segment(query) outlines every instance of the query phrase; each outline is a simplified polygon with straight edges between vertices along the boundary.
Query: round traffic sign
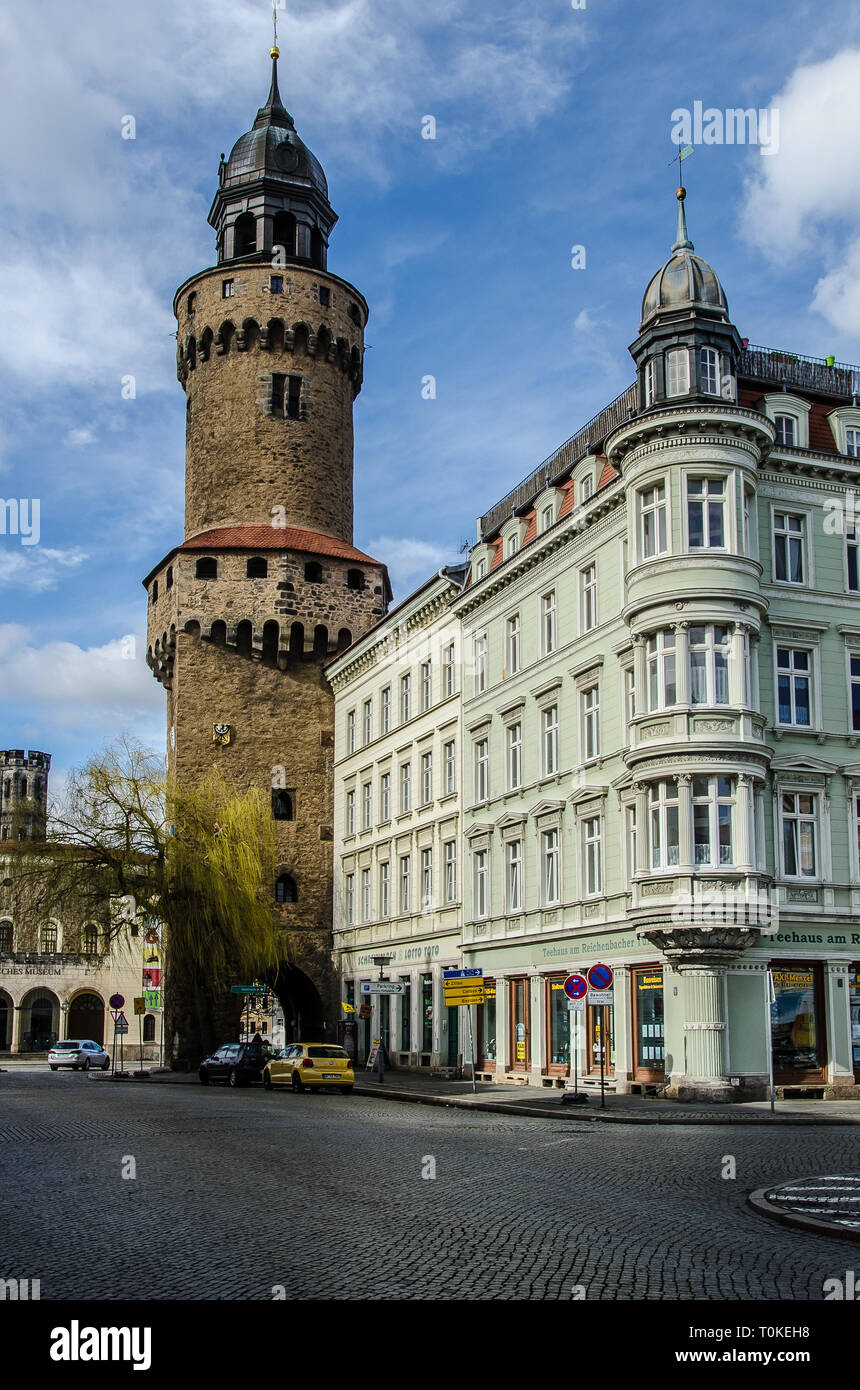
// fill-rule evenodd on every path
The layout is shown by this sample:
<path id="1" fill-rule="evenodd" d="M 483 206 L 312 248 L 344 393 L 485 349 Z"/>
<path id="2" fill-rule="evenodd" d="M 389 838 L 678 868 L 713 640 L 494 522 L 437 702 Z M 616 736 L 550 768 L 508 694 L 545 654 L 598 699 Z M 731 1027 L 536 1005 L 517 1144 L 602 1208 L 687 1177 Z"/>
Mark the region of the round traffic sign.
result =
<path id="1" fill-rule="evenodd" d="M 125 997 L 117 992 L 110 997 L 109 1002 L 111 1008 L 117 1010 L 122 1009 L 125 1002 Z"/>
<path id="2" fill-rule="evenodd" d="M 613 972 L 611 967 L 601 963 L 597 963 L 589 968 L 587 975 L 588 985 L 594 990 L 602 990 L 611 988 L 613 984 Z"/>
<path id="3" fill-rule="evenodd" d="M 563 988 L 569 999 L 580 999 L 584 997 L 587 992 L 588 984 L 586 977 L 578 973 L 573 973 L 565 979 Z"/>

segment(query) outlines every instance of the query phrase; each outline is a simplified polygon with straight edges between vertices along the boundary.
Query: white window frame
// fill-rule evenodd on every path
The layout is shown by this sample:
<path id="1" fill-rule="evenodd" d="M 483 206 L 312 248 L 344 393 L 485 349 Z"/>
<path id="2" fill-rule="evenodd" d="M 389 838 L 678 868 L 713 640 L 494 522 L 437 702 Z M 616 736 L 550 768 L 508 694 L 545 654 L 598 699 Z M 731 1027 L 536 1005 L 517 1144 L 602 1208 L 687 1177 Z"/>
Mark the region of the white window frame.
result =
<path id="1" fill-rule="evenodd" d="M 380 822 L 385 823 L 391 819 L 391 777 L 390 770 L 381 774 L 380 779 Z"/>
<path id="2" fill-rule="evenodd" d="M 373 737 L 372 726 L 372 697 L 363 701 L 363 743 L 365 747 L 371 742 Z"/>
<path id="3" fill-rule="evenodd" d="M 654 403 L 656 396 L 656 362 L 653 356 L 646 361 L 644 372 L 644 403 L 646 408 Z"/>
<path id="4" fill-rule="evenodd" d="M 473 914 L 476 919 L 486 919 L 490 914 L 489 849 L 484 848 L 473 851 Z"/>
<path id="5" fill-rule="evenodd" d="M 645 675 L 647 691 L 646 705 L 649 714 L 673 707 L 678 703 L 678 679 L 676 634 L 674 628 L 665 628 L 649 634 L 644 640 L 645 658 Z M 674 684 L 674 699 L 667 698 Z M 670 669 L 672 673 L 671 682 L 668 673 Z"/>
<path id="6" fill-rule="evenodd" d="M 372 783 L 368 781 L 362 784 L 362 830 L 366 831 L 372 828 Z"/>
<path id="7" fill-rule="evenodd" d="M 690 393 L 690 358 L 689 349 L 685 347 L 669 349 L 665 355 L 665 392 L 667 399 L 677 398 Z"/>
<path id="8" fill-rule="evenodd" d="M 408 914 L 411 910 L 411 854 L 400 855 L 399 864 L 399 901 L 401 914 Z"/>
<path id="9" fill-rule="evenodd" d="M 821 788 L 801 789 L 786 785 L 778 788 L 779 863 L 782 878 L 790 882 L 807 883 L 820 881 L 822 874 L 822 848 L 823 840 L 821 814 L 823 792 Z M 814 861 L 813 874 L 804 874 L 801 867 L 802 855 L 801 837 L 803 825 L 811 825 L 813 832 L 812 840 Z M 787 820 L 796 825 L 795 852 L 799 872 L 792 874 L 788 872 L 785 854 L 785 828 Z M 808 796 L 814 805 L 810 813 L 801 809 L 801 800 Z M 793 797 L 795 805 L 792 811 L 786 811 L 785 798 Z"/>
<path id="10" fill-rule="evenodd" d="M 506 740 L 507 790 L 512 791 L 520 789 L 522 785 L 523 763 L 523 752 L 522 725 L 519 720 L 506 726 L 505 735 Z"/>
<path id="11" fill-rule="evenodd" d="M 372 920 L 372 899 L 371 868 L 363 868 L 361 871 L 362 878 L 361 883 L 361 894 L 362 922 L 367 923 Z"/>
<path id="12" fill-rule="evenodd" d="M 355 835 L 356 819 L 356 797 L 354 788 L 346 791 L 345 802 L 345 832 L 347 837 Z"/>
<path id="13" fill-rule="evenodd" d="M 421 784 L 422 806 L 426 807 L 433 802 L 433 758 L 432 751 L 428 751 L 422 754 L 421 769 Z"/>
<path id="14" fill-rule="evenodd" d="M 818 729 L 819 724 L 817 713 L 818 699 L 817 645 L 780 640 L 774 637 L 773 653 L 774 669 L 774 714 L 777 727 L 810 730 Z M 809 723 L 798 723 L 795 718 L 797 706 L 795 683 L 796 679 L 806 679 L 808 683 L 808 701 Z M 790 681 L 792 720 L 783 722 L 780 712 L 780 676 L 787 676 Z M 795 670 L 793 656 L 794 652 L 802 652 L 808 656 L 808 669 Z M 792 654 L 789 665 L 780 665 L 780 651 L 786 651 Z"/>
<path id="15" fill-rule="evenodd" d="M 448 740 L 443 747 L 445 790 L 445 796 L 450 795 L 456 792 L 456 740 Z"/>
<path id="16" fill-rule="evenodd" d="M 665 479 L 658 479 L 637 491 L 638 523 L 638 550 L 640 561 L 644 562 L 669 552 L 669 528 L 667 491 Z M 646 535 L 646 521 L 651 521 L 654 529 L 653 536 L 655 548 L 649 550 Z"/>
<path id="17" fill-rule="evenodd" d="M 559 771 L 559 707 L 557 703 L 553 703 L 542 708 L 540 713 L 541 727 L 541 745 L 542 777 L 548 777 L 557 775 Z"/>
<path id="18" fill-rule="evenodd" d="M 556 592 L 554 589 L 542 595 L 540 600 L 542 653 L 544 657 L 550 655 L 557 649 L 558 641 Z"/>
<path id="19" fill-rule="evenodd" d="M 348 755 L 356 751 L 356 709 L 348 711 L 346 718 L 346 751 Z"/>
<path id="20" fill-rule="evenodd" d="M 390 915 L 390 864 L 387 860 L 380 863 L 379 868 L 379 886 L 380 918 L 387 919 Z"/>
<path id="21" fill-rule="evenodd" d="M 407 672 L 400 677 L 400 720 L 401 724 L 407 723 L 411 717 L 411 673 Z"/>
<path id="22" fill-rule="evenodd" d="M 546 908 L 560 905 L 561 895 L 560 833 L 558 827 L 550 827 L 541 831 L 540 836 L 541 871 L 540 877 L 542 906 Z"/>
<path id="23" fill-rule="evenodd" d="M 687 634 L 688 688 L 690 706 L 698 707 L 725 707 L 731 703 L 732 634 L 726 624 L 696 623 L 689 626 Z M 694 700 L 694 653 L 704 652 L 705 700 Z M 718 699 L 718 650 L 724 658 L 725 699 Z M 692 633 L 700 627 L 705 631 L 704 643 L 693 642 Z M 715 631 L 718 627 L 723 629 L 726 635 L 722 642 L 717 642 Z"/>
<path id="24" fill-rule="evenodd" d="M 380 717 L 381 734 L 387 734 L 391 729 L 391 686 L 389 685 L 382 689 L 380 697 L 381 704 Z"/>
<path id="25" fill-rule="evenodd" d="M 845 592 L 850 593 L 860 593 L 860 525 L 856 521 L 854 526 L 845 525 L 844 572 Z M 854 581 L 852 585 L 852 568 Z"/>
<path id="26" fill-rule="evenodd" d="M 517 837 L 505 842 L 505 910 L 509 916 L 523 911 L 523 843 L 521 838 Z"/>
<path id="27" fill-rule="evenodd" d="M 421 664 L 421 712 L 428 712 L 432 707 L 432 662 L 428 660 Z"/>
<path id="28" fill-rule="evenodd" d="M 517 613 L 508 617 L 506 624 L 507 675 L 511 676 L 520 672 L 520 617 Z"/>
<path id="29" fill-rule="evenodd" d="M 348 925 L 353 925 L 355 920 L 355 900 L 354 885 L 355 881 L 353 872 L 345 875 L 345 907 L 346 921 Z"/>
<path id="30" fill-rule="evenodd" d="M 717 397 L 721 395 L 721 355 L 718 349 L 710 346 L 702 346 L 699 350 L 699 363 L 700 385 L 703 394 Z M 705 383 L 713 378 L 713 386 Z"/>
<path id="31" fill-rule="evenodd" d="M 488 687 L 488 642 L 486 630 L 474 634 L 473 643 L 474 667 L 474 691 L 475 695 L 485 693 Z"/>
<path id="32" fill-rule="evenodd" d="M 603 891 L 602 834 L 602 819 L 600 815 L 585 817 L 582 822 L 583 864 L 583 897 L 590 898 L 600 896 Z"/>
<path id="33" fill-rule="evenodd" d="M 671 778 L 649 784 L 647 792 L 647 811 L 648 869 L 652 872 L 668 871 L 675 872 L 680 862 L 680 802 L 678 784 Z"/>
<path id="34" fill-rule="evenodd" d="M 399 790 L 400 794 L 399 811 L 400 815 L 410 812 L 412 808 L 411 787 L 411 761 L 400 764 L 399 773 Z"/>
<path id="35" fill-rule="evenodd" d="M 582 633 L 591 632 L 598 624 L 598 611 L 596 561 L 592 562 L 580 570 L 581 629 Z"/>
<path id="36" fill-rule="evenodd" d="M 793 588 L 808 587 L 808 514 L 802 511 L 781 510 L 775 507 L 772 510 L 772 583 Z M 800 579 L 780 578 L 777 573 L 777 557 L 780 546 L 779 541 L 784 543 L 784 565 L 787 576 L 791 567 L 790 562 L 793 549 L 799 555 L 801 575 Z M 800 522 L 799 532 L 792 529 L 791 522 Z"/>
<path id="37" fill-rule="evenodd" d="M 445 854 L 445 903 L 450 904 L 456 902 L 457 890 L 457 844 L 455 840 L 450 840 L 445 842 L 444 848 Z"/>
<path id="38" fill-rule="evenodd" d="M 423 912 L 431 911 L 433 906 L 433 854 L 432 847 L 423 847 L 421 851 L 421 908 Z"/>
<path id="39" fill-rule="evenodd" d="M 474 801 L 476 805 L 489 799 L 489 738 L 485 736 L 474 741 Z"/>
<path id="40" fill-rule="evenodd" d="M 691 846 L 695 869 L 716 869 L 732 866 L 736 840 L 737 778 L 695 774 L 691 783 Z M 695 835 L 695 806 L 708 806 L 708 860 L 698 859 Z M 729 833 L 728 858 L 720 858 L 720 826 L 723 822 L 720 813 L 720 807 L 729 807 L 728 821 Z M 696 793 L 695 786 L 701 779 L 708 783 L 707 795 Z M 721 792 L 719 786 L 722 781 L 728 782 L 731 789 L 729 793 Z"/>
<path id="41" fill-rule="evenodd" d="M 685 547 L 688 553 L 697 554 L 708 551 L 725 552 L 730 548 L 732 529 L 731 493 L 730 480 L 725 474 L 703 474 L 690 472 L 685 475 L 684 485 L 685 501 L 684 521 L 685 529 Z M 702 545 L 692 544 L 691 509 L 694 505 L 702 508 Z M 711 542 L 712 526 L 711 522 L 712 508 L 718 508 L 721 514 L 722 530 L 722 540 L 719 544 Z M 691 494 L 691 485 L 705 485 L 705 490 L 698 494 Z M 720 494 L 711 493 L 708 489 L 717 483 L 721 488 Z"/>
<path id="42" fill-rule="evenodd" d="M 800 447 L 800 419 L 794 412 L 786 410 L 774 411 L 775 441 L 775 447 L 779 448 L 788 447 Z M 791 438 L 783 437 L 790 434 Z"/>
<path id="43" fill-rule="evenodd" d="M 580 690 L 582 725 L 582 762 L 596 761 L 601 755 L 600 718 L 600 696 L 599 681 Z"/>
<path id="44" fill-rule="evenodd" d="M 449 698 L 456 693 L 456 672 L 455 668 L 456 656 L 455 641 L 450 641 L 443 650 L 443 684 L 444 698 Z"/>

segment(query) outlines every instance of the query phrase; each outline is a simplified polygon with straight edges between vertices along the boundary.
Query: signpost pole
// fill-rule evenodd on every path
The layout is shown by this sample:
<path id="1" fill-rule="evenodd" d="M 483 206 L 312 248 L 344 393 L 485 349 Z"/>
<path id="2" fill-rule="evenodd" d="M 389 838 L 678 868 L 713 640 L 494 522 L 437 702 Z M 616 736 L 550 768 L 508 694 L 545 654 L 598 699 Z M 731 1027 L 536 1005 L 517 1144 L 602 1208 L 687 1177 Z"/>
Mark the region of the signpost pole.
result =
<path id="1" fill-rule="evenodd" d="M 569 1014 L 572 1031 L 574 1035 L 571 1045 L 573 1051 L 574 1061 L 574 1094 L 578 1093 L 578 1056 L 579 1034 L 579 1012 L 572 1010 Z"/>
<path id="2" fill-rule="evenodd" d="M 776 999 L 772 973 L 769 967 L 767 974 L 768 982 L 768 1039 L 770 1111 L 775 1114 L 775 1100 L 772 1033 L 773 1027 L 773 1007 Z"/>
<path id="3" fill-rule="evenodd" d="M 475 1054 L 474 1033 L 472 1015 L 472 1006 L 470 1005 L 468 1009 L 470 1040 L 471 1062 L 471 1070 L 472 1092 L 476 1094 L 476 1063 Z"/>
<path id="4" fill-rule="evenodd" d="M 601 1108 L 605 1108 L 605 1033 L 606 1005 L 601 1005 L 601 1018 L 600 1057 L 601 1097 Z"/>

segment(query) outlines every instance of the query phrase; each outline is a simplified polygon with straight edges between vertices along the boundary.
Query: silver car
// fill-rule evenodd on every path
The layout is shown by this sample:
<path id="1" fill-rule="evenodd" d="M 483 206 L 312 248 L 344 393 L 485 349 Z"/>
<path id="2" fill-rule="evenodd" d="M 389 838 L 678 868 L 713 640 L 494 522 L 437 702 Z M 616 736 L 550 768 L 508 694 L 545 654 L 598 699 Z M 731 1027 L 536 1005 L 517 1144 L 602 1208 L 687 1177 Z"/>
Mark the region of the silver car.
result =
<path id="1" fill-rule="evenodd" d="M 110 1065 L 110 1057 L 101 1045 L 91 1040 L 67 1040 L 54 1043 L 48 1054 L 48 1062 L 52 1071 L 56 1071 L 60 1067 L 69 1067 L 86 1071 L 92 1068 L 108 1069 Z"/>

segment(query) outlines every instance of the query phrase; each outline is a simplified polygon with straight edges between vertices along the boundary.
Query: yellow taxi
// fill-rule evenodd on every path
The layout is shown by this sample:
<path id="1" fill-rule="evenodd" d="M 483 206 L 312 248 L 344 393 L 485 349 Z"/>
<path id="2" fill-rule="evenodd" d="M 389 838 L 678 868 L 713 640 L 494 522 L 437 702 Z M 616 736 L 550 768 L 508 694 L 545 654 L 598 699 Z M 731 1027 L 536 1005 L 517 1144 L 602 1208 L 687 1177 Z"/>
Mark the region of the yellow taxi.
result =
<path id="1" fill-rule="evenodd" d="M 355 1079 L 352 1061 L 346 1051 L 338 1045 L 325 1043 L 289 1044 L 269 1060 L 263 1070 L 263 1084 L 266 1089 L 291 1087 L 296 1092 L 307 1090 L 314 1092 L 324 1089 L 340 1089 L 345 1095 L 352 1092 Z"/>

